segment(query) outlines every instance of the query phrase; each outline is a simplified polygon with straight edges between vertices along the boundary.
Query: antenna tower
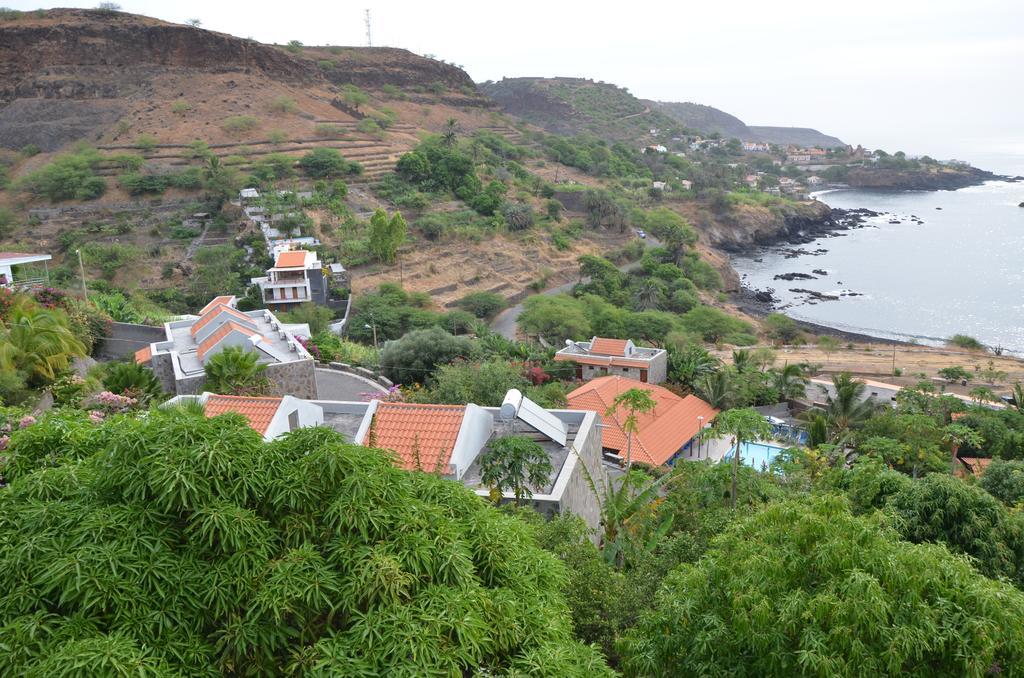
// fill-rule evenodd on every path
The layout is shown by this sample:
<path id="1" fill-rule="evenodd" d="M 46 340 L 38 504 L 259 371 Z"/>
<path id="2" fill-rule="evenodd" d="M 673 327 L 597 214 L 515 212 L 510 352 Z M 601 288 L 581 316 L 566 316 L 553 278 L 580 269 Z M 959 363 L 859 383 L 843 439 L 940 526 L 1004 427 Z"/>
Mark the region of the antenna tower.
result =
<path id="1" fill-rule="evenodd" d="M 371 30 L 371 24 L 370 9 L 366 9 L 365 12 L 366 39 L 366 43 L 368 47 L 372 47 Z"/>

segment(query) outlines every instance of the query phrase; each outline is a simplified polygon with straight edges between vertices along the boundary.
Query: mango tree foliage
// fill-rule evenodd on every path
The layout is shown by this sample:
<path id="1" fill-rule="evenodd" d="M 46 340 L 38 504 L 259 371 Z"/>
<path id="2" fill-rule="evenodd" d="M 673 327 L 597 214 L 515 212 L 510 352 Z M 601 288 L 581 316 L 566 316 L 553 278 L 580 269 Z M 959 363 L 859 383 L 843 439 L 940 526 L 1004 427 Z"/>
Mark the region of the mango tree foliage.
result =
<path id="1" fill-rule="evenodd" d="M 726 531 L 698 563 L 676 568 L 666 579 L 656 605 L 624 639 L 627 673 L 646 676 L 756 676 L 837 675 L 982 676 L 989 673 L 1020 674 L 1024 669 L 1024 593 L 1005 583 L 978 576 L 966 559 L 949 553 L 943 546 L 902 542 L 878 512 L 871 517 L 853 517 L 845 500 L 827 495 L 778 503 Z"/>
<path id="2" fill-rule="evenodd" d="M 556 559 L 534 547 L 526 525 L 500 514 L 462 486 L 431 475 L 398 471 L 384 453 L 347 444 L 327 428 L 303 429 L 269 445 L 234 414 L 209 420 L 195 411 L 179 408 L 133 418 L 118 416 L 85 435 L 82 421 L 43 422 L 14 434 L 10 451 L 20 470 L 0 493 L 0 638 L 4 675 L 340 675 L 351 676 L 552 675 L 609 675 L 604 659 L 594 649 L 572 640 L 568 611 L 560 592 L 566 573 Z M 18 466 L 18 450 L 34 453 L 49 440 L 54 457 Z"/>

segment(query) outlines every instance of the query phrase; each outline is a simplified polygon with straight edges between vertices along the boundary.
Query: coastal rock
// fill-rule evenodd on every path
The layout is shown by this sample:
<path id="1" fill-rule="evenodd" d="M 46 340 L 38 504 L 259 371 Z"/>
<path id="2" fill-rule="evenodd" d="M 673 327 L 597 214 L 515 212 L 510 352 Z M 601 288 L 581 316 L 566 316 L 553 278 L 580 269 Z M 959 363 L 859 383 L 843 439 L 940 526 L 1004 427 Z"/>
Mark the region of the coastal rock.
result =
<path id="1" fill-rule="evenodd" d="M 796 280 L 812 280 L 817 278 L 815 276 L 803 273 L 795 272 L 780 274 L 774 276 L 775 280 L 793 281 Z"/>
<path id="2" fill-rule="evenodd" d="M 769 304 L 774 303 L 776 300 L 773 295 L 770 291 L 765 291 L 759 290 L 754 294 L 754 298 L 759 302 Z"/>
<path id="3" fill-rule="evenodd" d="M 1018 207 L 1023 208 L 1024 208 L 1024 201 L 1020 202 L 1022 203 L 1019 203 Z"/>
<path id="4" fill-rule="evenodd" d="M 813 269 L 812 272 L 813 273 L 820 276 L 826 276 L 828 275 L 827 271 L 826 271 L 822 269 Z"/>
<path id="5" fill-rule="evenodd" d="M 812 290 L 800 288 L 790 288 L 790 292 L 802 294 L 805 294 L 814 300 L 821 301 L 839 300 L 840 297 L 835 295 L 830 295 Z"/>

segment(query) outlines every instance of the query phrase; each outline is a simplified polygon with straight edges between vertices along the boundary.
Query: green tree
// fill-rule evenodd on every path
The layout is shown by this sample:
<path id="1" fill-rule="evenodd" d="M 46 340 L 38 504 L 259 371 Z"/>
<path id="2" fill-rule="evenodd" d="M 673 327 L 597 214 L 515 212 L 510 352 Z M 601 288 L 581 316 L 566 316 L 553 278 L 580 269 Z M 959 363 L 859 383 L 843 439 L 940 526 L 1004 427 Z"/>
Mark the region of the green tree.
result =
<path id="1" fill-rule="evenodd" d="M 836 338 L 828 335 L 823 335 L 818 337 L 816 343 L 819 349 L 825 354 L 827 360 L 833 352 L 839 349 L 840 343 Z"/>
<path id="2" fill-rule="evenodd" d="M 236 414 L 209 419 L 187 408 L 95 425 L 86 457 L 18 477 L 0 493 L 0 587 L 9 592 L 0 608 L 0 643 L 4 648 L 4 672 L 13 675 L 252 675 L 424 676 L 433 675 L 549 675 L 603 678 L 612 674 L 597 651 L 573 640 L 569 614 L 560 590 L 567 574 L 560 562 L 535 546 L 528 526 L 486 504 L 461 485 L 424 473 L 402 471 L 382 452 L 346 443 L 341 435 L 323 427 L 300 429 L 269 445 Z M 60 442 L 52 457 L 61 459 L 68 444 Z"/>
<path id="3" fill-rule="evenodd" d="M 379 260 L 384 263 L 393 264 L 396 259 L 398 248 L 407 238 L 408 226 L 400 212 L 396 212 L 389 220 L 386 212 L 382 209 L 378 208 L 371 217 L 369 227 L 368 237 L 370 249 Z"/>
<path id="4" fill-rule="evenodd" d="M 369 102 L 369 96 L 356 86 L 352 84 L 347 84 L 344 89 L 342 98 L 345 103 L 358 111 L 360 107 Z"/>
<path id="5" fill-rule="evenodd" d="M 695 389 L 697 385 L 702 378 L 715 372 L 721 363 L 704 348 L 696 344 L 687 343 L 682 349 L 669 348 L 668 355 L 668 371 L 670 379 L 674 380 L 691 389 Z"/>
<path id="6" fill-rule="evenodd" d="M 718 675 L 780 676 L 829 675 L 984 676 L 994 670 L 1011 674 L 1024 670 L 1024 593 L 1004 583 L 977 576 L 966 560 L 939 546 L 907 544 L 876 517 L 852 517 L 844 500 L 826 496 L 774 504 L 728 529 L 698 563 L 679 566 L 664 582 L 655 607 L 623 640 L 626 674 L 647 676 Z M 984 628 L 983 634 L 964 631 Z"/>
<path id="7" fill-rule="evenodd" d="M 470 292 L 456 302 L 459 307 L 471 313 L 478 318 L 485 319 L 494 317 L 499 312 L 506 307 L 507 303 L 506 299 L 497 293 L 488 291 Z"/>
<path id="8" fill-rule="evenodd" d="M 735 509 L 737 502 L 737 480 L 739 471 L 740 459 L 745 443 L 769 438 L 771 434 L 771 427 L 763 415 L 751 408 L 726 410 L 716 417 L 713 426 L 708 430 L 711 437 L 716 438 L 726 437 L 731 439 L 732 452 L 732 476 L 730 496 L 730 507 Z"/>
<path id="9" fill-rule="evenodd" d="M 977 431 L 967 426 L 955 423 L 946 426 L 943 432 L 943 439 L 950 447 L 950 470 L 951 474 L 955 475 L 959 466 L 957 454 L 961 446 L 966 445 L 976 449 L 981 447 L 983 443 L 983 438 Z"/>
<path id="10" fill-rule="evenodd" d="M 448 118 L 444 125 L 444 129 L 442 133 L 442 141 L 445 146 L 450 148 L 455 145 L 460 127 L 458 121 L 453 118 Z"/>
<path id="11" fill-rule="evenodd" d="M 981 487 L 1009 507 L 1015 507 L 1024 502 L 1024 461 L 1013 460 L 1009 461 L 993 459 L 986 468 L 980 482 Z"/>
<path id="12" fill-rule="evenodd" d="M 772 385 L 782 398 L 793 400 L 805 397 L 808 380 L 804 374 L 803 366 L 787 363 L 780 369 L 774 369 L 769 372 L 772 378 Z"/>
<path id="13" fill-rule="evenodd" d="M 794 320 L 783 314 L 779 313 L 771 313 L 764 318 L 763 323 L 766 332 L 771 339 L 786 344 L 791 343 L 800 336 L 800 331 L 798 326 Z"/>
<path id="14" fill-rule="evenodd" d="M 458 361 L 454 363 L 442 365 L 434 372 L 430 385 L 422 397 L 424 402 L 447 404 L 463 404 L 472 403 L 482 406 L 500 406 L 507 392 L 513 388 L 528 392 L 530 386 L 521 369 L 505 359 L 496 358 L 479 362 Z"/>
<path id="15" fill-rule="evenodd" d="M 258 354 L 254 351 L 248 351 L 241 347 L 232 346 L 225 348 L 207 360 L 204 367 L 205 377 L 204 389 L 213 393 L 229 395 L 264 395 L 269 389 L 270 385 L 266 373 L 266 365 L 258 362 Z"/>
<path id="16" fill-rule="evenodd" d="M 239 187 L 239 181 L 237 173 L 231 168 L 224 166 L 216 155 L 211 154 L 206 157 L 202 172 L 203 186 L 208 196 L 220 205 L 234 197 Z"/>
<path id="17" fill-rule="evenodd" d="M 525 332 L 534 335 L 546 337 L 550 341 L 557 342 L 566 339 L 581 340 L 592 336 L 590 323 L 584 313 L 581 305 L 577 300 L 567 296 L 559 295 L 553 296 L 537 295 L 525 299 L 524 309 L 518 320 L 519 327 Z"/>
<path id="18" fill-rule="evenodd" d="M 858 427 L 868 420 L 878 410 L 872 398 L 864 396 L 866 387 L 864 382 L 853 378 L 851 374 L 847 372 L 832 376 L 832 389 L 826 394 L 824 413 L 829 423 L 830 434 L 833 441 L 837 441 L 849 431 Z"/>
<path id="19" fill-rule="evenodd" d="M 61 371 L 67 368 L 73 358 L 86 355 L 86 347 L 72 331 L 66 312 L 59 309 L 44 309 L 27 300 L 22 300 L 11 308 L 6 320 L 0 321 L 0 370 L 24 373 L 31 384 L 40 385 L 54 380 Z"/>
<path id="20" fill-rule="evenodd" d="M 337 149 L 327 148 L 317 148 L 303 155 L 298 164 L 308 176 L 314 179 L 336 179 L 345 175 L 358 174 L 363 170 L 358 163 L 347 161 Z"/>
<path id="21" fill-rule="evenodd" d="M 413 330 L 401 338 L 387 343 L 381 351 L 381 369 L 385 376 L 393 382 L 402 384 L 427 383 L 437 367 L 460 359 L 467 359 L 474 356 L 475 348 L 472 342 L 466 337 L 452 335 L 436 326 L 428 329 Z"/>
<path id="22" fill-rule="evenodd" d="M 953 382 L 969 380 L 972 375 L 960 365 L 943 368 L 938 370 L 937 375 L 950 382 Z"/>
<path id="23" fill-rule="evenodd" d="M 241 278 L 237 270 L 244 253 L 241 249 L 237 248 L 232 245 L 225 244 L 199 248 L 193 257 L 194 268 L 189 278 L 189 288 L 192 295 L 203 304 L 219 294 L 240 292 L 242 288 Z"/>
<path id="24" fill-rule="evenodd" d="M 732 371 L 728 369 L 719 369 L 719 370 L 704 374 L 698 381 L 695 388 L 696 393 L 704 400 L 717 409 L 726 409 L 731 405 L 736 396 L 736 380 Z"/>
<path id="25" fill-rule="evenodd" d="M 529 498 L 533 496 L 532 489 L 544 487 L 549 481 L 552 471 L 552 467 L 548 454 L 540 444 L 528 438 L 520 436 L 505 436 L 491 442 L 480 459 L 481 481 L 490 488 L 499 500 L 504 491 L 510 491 L 514 494 L 517 506 L 521 504 L 524 497 Z"/>
<path id="26" fill-rule="evenodd" d="M 628 474 L 632 464 L 632 442 L 634 434 L 639 431 L 638 414 L 645 414 L 653 411 L 657 405 L 649 389 L 637 388 L 631 388 L 617 395 L 610 406 L 604 411 L 604 416 L 612 418 L 618 418 L 618 412 L 622 410 L 626 413 L 619 423 L 627 438 L 626 461 L 626 470 Z"/>

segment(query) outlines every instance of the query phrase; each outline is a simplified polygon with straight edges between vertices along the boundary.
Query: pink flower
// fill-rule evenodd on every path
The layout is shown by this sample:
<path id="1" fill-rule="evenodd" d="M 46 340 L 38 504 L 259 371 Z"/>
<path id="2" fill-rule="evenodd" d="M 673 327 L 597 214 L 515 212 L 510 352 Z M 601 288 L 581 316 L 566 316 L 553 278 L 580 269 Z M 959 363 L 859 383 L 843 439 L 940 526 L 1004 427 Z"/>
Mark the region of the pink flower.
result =
<path id="1" fill-rule="evenodd" d="M 36 419 L 30 415 L 26 415 L 20 420 L 19 424 L 19 428 L 23 429 L 36 423 Z"/>
<path id="2" fill-rule="evenodd" d="M 8 447 L 10 440 L 9 436 L 3 435 L 5 436 L 0 436 L 0 450 L 4 450 Z"/>
<path id="3" fill-rule="evenodd" d="M 102 412 L 95 410 L 89 412 L 89 417 L 91 422 L 98 424 L 104 421 L 105 416 Z"/>

